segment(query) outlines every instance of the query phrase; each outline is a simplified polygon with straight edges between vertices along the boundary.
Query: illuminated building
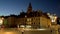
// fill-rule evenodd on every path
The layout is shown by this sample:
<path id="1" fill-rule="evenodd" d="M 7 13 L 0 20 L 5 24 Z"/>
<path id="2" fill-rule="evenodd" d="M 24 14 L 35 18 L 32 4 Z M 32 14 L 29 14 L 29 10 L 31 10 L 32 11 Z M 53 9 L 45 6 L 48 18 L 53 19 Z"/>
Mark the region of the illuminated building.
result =
<path id="1" fill-rule="evenodd" d="M 17 24 L 20 25 L 29 25 L 33 27 L 31 28 L 47 28 L 51 26 L 51 21 L 47 14 L 48 13 L 44 13 L 40 10 L 34 11 L 32 9 L 31 3 L 29 3 L 28 9 L 26 13 L 24 12 L 20 13 L 20 14 L 17 20 Z"/>
<path id="2" fill-rule="evenodd" d="M 11 25 L 14 26 L 20 25 L 18 26 L 22 25 L 26 25 L 24 26 L 29 25 L 33 27 L 31 28 L 47 28 L 51 27 L 52 23 L 53 25 L 52 21 L 55 22 L 54 24 L 58 23 L 54 21 L 56 20 L 55 17 L 57 16 L 52 16 L 48 13 L 44 13 L 40 10 L 35 11 L 33 10 L 32 9 L 31 3 L 30 2 L 27 10 L 27 12 L 21 12 L 20 15 L 16 16 L 12 15 L 7 17 L 8 18 L 5 18 L 8 24 L 6 25 L 11 26 Z M 54 18 L 51 18 L 52 17 Z"/>
<path id="3" fill-rule="evenodd" d="M 33 12 L 31 4 L 30 2 L 27 10 L 27 12 L 21 12 L 20 15 L 17 16 L 13 15 L 8 16 L 4 17 L 4 25 L 6 25 L 8 27 L 19 27 L 17 28 L 22 27 L 28 28 L 28 26 L 32 28 L 50 28 L 51 30 L 55 30 L 55 32 L 51 31 L 54 33 L 58 34 L 58 30 L 60 26 L 58 25 L 57 24 L 57 17 L 54 13 L 54 15 L 52 15 L 49 13 L 44 13 L 40 10 L 34 11 Z M 2 24 L 2 21 L 0 19 L 0 24 Z"/>

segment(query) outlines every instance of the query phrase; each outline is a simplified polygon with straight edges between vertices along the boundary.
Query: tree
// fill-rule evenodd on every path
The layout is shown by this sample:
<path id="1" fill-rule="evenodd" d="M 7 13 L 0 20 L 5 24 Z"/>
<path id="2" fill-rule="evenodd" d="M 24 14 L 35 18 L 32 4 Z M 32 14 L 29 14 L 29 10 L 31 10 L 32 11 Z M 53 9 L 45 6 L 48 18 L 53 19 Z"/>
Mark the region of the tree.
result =
<path id="1" fill-rule="evenodd" d="M 8 25 L 7 18 L 6 20 L 5 18 L 3 23 L 6 28 Z"/>

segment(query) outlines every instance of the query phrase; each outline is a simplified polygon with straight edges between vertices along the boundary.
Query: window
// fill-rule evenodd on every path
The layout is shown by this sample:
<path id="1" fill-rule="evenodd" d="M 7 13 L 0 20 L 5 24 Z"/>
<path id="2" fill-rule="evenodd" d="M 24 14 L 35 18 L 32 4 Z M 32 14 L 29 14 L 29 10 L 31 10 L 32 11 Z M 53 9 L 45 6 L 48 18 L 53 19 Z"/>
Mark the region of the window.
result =
<path id="1" fill-rule="evenodd" d="M 35 24 L 35 23 L 34 22 L 34 24 Z"/>
<path id="2" fill-rule="evenodd" d="M 39 23 L 40 25 L 40 22 Z"/>
<path id="3" fill-rule="evenodd" d="M 28 22 L 31 21 L 31 18 L 28 18 L 27 20 Z"/>

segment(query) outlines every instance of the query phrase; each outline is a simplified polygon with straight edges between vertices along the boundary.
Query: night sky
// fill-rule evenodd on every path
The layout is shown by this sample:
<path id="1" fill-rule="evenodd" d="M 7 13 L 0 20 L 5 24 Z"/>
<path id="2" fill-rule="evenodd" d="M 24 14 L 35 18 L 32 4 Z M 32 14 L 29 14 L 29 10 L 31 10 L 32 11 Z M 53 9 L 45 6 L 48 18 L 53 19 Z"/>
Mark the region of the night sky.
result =
<path id="1" fill-rule="evenodd" d="M 5 16 L 12 14 L 18 15 L 18 13 L 19 15 L 21 11 L 22 13 L 22 8 L 24 12 L 26 12 L 29 4 L 31 2 L 33 10 L 38 10 L 38 9 L 43 11 L 44 12 L 56 13 L 59 17 L 60 13 L 60 1 L 58 0 L 0 0 L 0 16 L 4 15 Z"/>

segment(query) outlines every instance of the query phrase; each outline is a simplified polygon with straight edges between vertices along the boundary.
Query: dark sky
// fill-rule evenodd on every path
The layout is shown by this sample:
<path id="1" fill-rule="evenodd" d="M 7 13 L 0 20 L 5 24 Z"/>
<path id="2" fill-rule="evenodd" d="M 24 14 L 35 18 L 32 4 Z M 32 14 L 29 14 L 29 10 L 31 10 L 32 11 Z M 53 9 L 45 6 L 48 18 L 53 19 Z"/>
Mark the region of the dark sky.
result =
<path id="1" fill-rule="evenodd" d="M 27 9 L 27 8 L 30 2 L 31 2 L 33 10 L 37 10 L 40 9 L 44 12 L 57 13 L 55 14 L 60 15 L 60 0 L 0 0 L 0 16 L 4 15 L 4 16 L 12 14 L 16 14 L 16 15 L 20 14 L 21 11 L 22 13 L 22 8 L 26 13 Z"/>

